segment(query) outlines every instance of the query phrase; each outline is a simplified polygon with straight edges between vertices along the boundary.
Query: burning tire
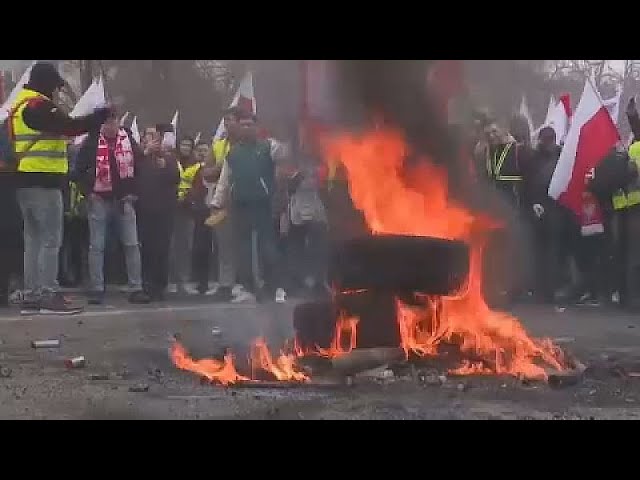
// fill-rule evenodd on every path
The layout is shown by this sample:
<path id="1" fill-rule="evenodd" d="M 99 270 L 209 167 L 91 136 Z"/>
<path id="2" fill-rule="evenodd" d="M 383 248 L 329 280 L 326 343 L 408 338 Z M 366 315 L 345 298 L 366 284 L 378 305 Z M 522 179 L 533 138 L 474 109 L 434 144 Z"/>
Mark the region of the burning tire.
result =
<path id="1" fill-rule="evenodd" d="M 338 311 L 336 305 L 330 301 L 316 301 L 297 305 L 293 312 L 293 324 L 299 346 L 305 350 L 313 349 L 317 346 L 324 348 L 328 348 L 332 340 L 338 316 Z"/>
<path id="2" fill-rule="evenodd" d="M 386 235 L 363 237 L 345 242 L 334 254 L 331 268 L 334 285 L 341 291 L 365 289 L 392 292 L 407 292 L 416 291 L 431 295 L 448 295 L 460 289 L 464 284 L 469 273 L 470 255 L 468 246 L 464 242 L 425 237 Z"/>

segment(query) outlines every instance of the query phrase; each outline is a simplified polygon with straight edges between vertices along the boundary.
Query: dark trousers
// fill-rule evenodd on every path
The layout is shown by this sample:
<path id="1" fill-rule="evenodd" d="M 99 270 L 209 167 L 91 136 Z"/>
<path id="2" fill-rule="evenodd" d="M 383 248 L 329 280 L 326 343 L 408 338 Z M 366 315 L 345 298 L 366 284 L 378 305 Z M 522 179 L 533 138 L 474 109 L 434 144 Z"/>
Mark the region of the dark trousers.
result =
<path id="1" fill-rule="evenodd" d="M 2 240 L 9 240 L 0 243 L 0 307 L 8 305 L 10 290 L 10 280 L 12 275 L 22 273 L 23 263 L 23 249 L 16 237 L 21 232 L 12 232 L 0 231 L 3 235 L 7 236 Z"/>
<path id="2" fill-rule="evenodd" d="M 328 235 L 327 224 L 320 222 L 310 222 L 300 225 L 291 225 L 288 233 L 287 242 L 289 272 L 291 284 L 294 288 L 300 287 L 307 276 L 312 277 L 315 281 L 316 285 L 323 284 L 327 281 L 328 247 Z"/>
<path id="3" fill-rule="evenodd" d="M 547 302 L 553 302 L 556 290 L 561 286 L 559 281 L 561 257 L 560 254 L 560 240 L 550 221 L 544 218 L 542 219 L 536 219 L 533 227 L 535 285 L 535 292 L 538 299 Z"/>
<path id="4" fill-rule="evenodd" d="M 59 280 L 61 285 L 73 287 L 81 285 L 88 276 L 89 227 L 87 219 L 79 217 L 65 218 L 63 237 L 63 243 L 60 252 L 60 257 Z"/>
<path id="5" fill-rule="evenodd" d="M 581 277 L 579 292 L 589 294 L 595 298 L 600 297 L 606 293 L 606 272 L 607 268 L 606 261 L 606 255 L 607 247 L 605 234 L 597 234 L 588 236 L 580 236 L 576 250 L 576 261 Z"/>
<path id="6" fill-rule="evenodd" d="M 640 309 L 640 245 L 638 242 L 640 238 L 640 206 L 635 206 L 623 211 L 623 213 L 620 218 L 620 229 L 616 246 L 615 253 L 617 253 L 617 271 L 619 280 L 623 287 L 621 292 L 622 296 L 621 300 L 625 305 L 635 309 Z"/>
<path id="7" fill-rule="evenodd" d="M 282 286 L 281 262 L 279 253 L 276 244 L 276 234 L 272 217 L 271 206 L 268 202 L 264 204 L 237 204 L 233 206 L 234 241 L 236 245 L 236 265 L 238 281 L 247 291 L 254 292 L 258 291 L 253 270 L 253 231 L 257 237 L 257 251 L 259 258 L 257 263 L 263 268 L 263 278 L 268 290 L 274 290 Z"/>
<path id="8" fill-rule="evenodd" d="M 142 273 L 144 289 L 148 294 L 160 294 L 164 292 L 168 283 L 170 246 L 173 227 L 174 211 L 138 211 L 138 230 L 141 246 Z"/>
<path id="9" fill-rule="evenodd" d="M 205 218 L 196 218 L 194 230 L 193 249 L 193 275 L 200 291 L 207 292 L 209 281 L 209 274 L 212 269 L 212 263 L 217 263 L 217 255 L 214 255 L 213 248 L 215 240 L 215 236 L 212 229 L 204 224 Z M 217 267 L 212 271 L 217 272 Z M 213 280 L 218 280 L 215 275 Z"/>

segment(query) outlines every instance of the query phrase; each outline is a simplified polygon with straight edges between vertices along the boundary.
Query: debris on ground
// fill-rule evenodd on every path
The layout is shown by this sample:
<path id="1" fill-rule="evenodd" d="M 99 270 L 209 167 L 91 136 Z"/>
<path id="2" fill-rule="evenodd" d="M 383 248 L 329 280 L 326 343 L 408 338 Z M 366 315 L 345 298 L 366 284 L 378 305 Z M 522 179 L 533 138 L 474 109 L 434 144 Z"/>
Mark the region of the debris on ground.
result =
<path id="1" fill-rule="evenodd" d="M 147 384 L 139 384 L 129 387 L 129 392 L 140 393 L 148 392 L 149 390 L 149 385 Z"/>
<path id="2" fill-rule="evenodd" d="M 32 341 L 31 345 L 33 349 L 46 348 L 59 348 L 60 346 L 60 340 L 56 339 L 52 339 L 48 340 L 42 340 Z"/>
<path id="3" fill-rule="evenodd" d="M 459 383 L 457 386 L 457 390 L 460 392 L 465 392 L 469 390 L 470 388 L 470 384 L 468 383 Z"/>
<path id="4" fill-rule="evenodd" d="M 554 371 L 549 373 L 547 382 L 551 388 L 561 388 L 578 384 L 584 377 L 587 367 L 574 358 L 574 368 L 566 371 Z"/>
<path id="5" fill-rule="evenodd" d="M 345 376 L 352 375 L 368 370 L 387 365 L 404 357 L 404 351 L 399 348 L 363 348 L 361 349 L 355 349 L 348 353 L 332 359 L 331 362 L 334 373 Z"/>
<path id="6" fill-rule="evenodd" d="M 79 356 L 74 358 L 66 359 L 65 362 L 65 366 L 70 369 L 83 368 L 86 366 L 86 361 L 84 356 Z"/>
<path id="7" fill-rule="evenodd" d="M 94 381 L 105 380 L 109 380 L 109 375 L 107 374 L 91 374 L 90 376 L 89 374 L 89 379 Z"/>
<path id="8" fill-rule="evenodd" d="M 211 331 L 212 336 L 217 337 L 221 336 L 222 335 L 222 331 L 221 328 L 217 327 L 213 327 Z"/>
<path id="9" fill-rule="evenodd" d="M 361 372 L 356 375 L 359 378 L 363 378 L 375 380 L 387 380 L 391 379 L 395 377 L 394 372 L 388 368 L 388 365 L 383 365 L 383 366 Z"/>
<path id="10" fill-rule="evenodd" d="M 10 378 L 12 375 L 12 369 L 8 367 L 0 367 L 0 378 Z"/>

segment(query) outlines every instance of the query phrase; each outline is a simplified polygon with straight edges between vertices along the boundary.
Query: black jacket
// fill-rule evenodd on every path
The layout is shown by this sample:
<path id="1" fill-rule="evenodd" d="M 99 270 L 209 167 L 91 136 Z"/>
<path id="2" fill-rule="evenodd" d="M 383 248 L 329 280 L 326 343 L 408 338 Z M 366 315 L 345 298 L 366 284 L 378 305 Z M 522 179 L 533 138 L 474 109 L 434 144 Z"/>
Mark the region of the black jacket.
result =
<path id="1" fill-rule="evenodd" d="M 177 193 L 180 180 L 180 172 L 175 157 L 167 157 L 165 160 L 167 165 L 163 168 L 158 168 L 155 158 L 149 155 L 142 158 L 137 167 L 137 178 L 138 196 L 137 209 L 140 214 L 144 214 L 145 212 L 154 213 L 164 212 L 168 215 L 172 215 L 177 207 Z"/>
<path id="2" fill-rule="evenodd" d="M 80 147 L 75 158 L 73 171 L 71 173 L 71 179 L 77 182 L 84 195 L 90 195 L 93 191 L 96 178 L 96 162 L 99 134 L 97 131 L 89 134 Z M 114 155 L 110 155 L 111 177 L 113 184 L 113 196 L 119 199 L 131 194 L 137 194 L 137 187 L 138 165 L 142 160 L 144 156 L 140 146 L 134 140 L 130 130 L 125 128 L 131 143 L 134 156 L 134 177 L 130 179 L 120 179 L 117 169 L 116 159 Z"/>
<path id="3" fill-rule="evenodd" d="M 555 147 L 549 151 L 538 149 L 533 150 L 528 162 L 522 166 L 522 175 L 523 179 L 522 190 L 522 202 L 524 207 L 528 208 L 535 204 L 540 204 L 547 207 L 552 201 L 548 194 L 548 188 L 560 154 L 560 147 Z"/>

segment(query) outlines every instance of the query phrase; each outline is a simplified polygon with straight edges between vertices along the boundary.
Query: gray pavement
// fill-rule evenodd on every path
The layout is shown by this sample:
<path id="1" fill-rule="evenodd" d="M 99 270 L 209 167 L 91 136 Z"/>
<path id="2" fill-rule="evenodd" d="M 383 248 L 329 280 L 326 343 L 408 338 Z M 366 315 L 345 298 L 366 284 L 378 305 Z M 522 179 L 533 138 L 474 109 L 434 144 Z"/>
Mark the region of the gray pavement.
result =
<path id="1" fill-rule="evenodd" d="M 523 384 L 511 378 L 479 377 L 451 378 L 441 387 L 431 387 L 415 381 L 397 379 L 385 384 L 357 379 L 355 385 L 334 387 L 308 386 L 286 389 L 225 388 L 202 384 L 194 374 L 177 370 L 168 359 L 169 338 L 177 333 L 194 357 L 212 356 L 228 346 L 240 357 L 246 356 L 248 345 L 253 338 L 263 336 L 275 348 L 292 335 L 291 315 L 293 304 L 239 305 L 208 304 L 206 298 L 175 299 L 163 304 L 148 306 L 130 306 L 121 294 L 110 294 L 107 305 L 89 308 L 85 313 L 71 317 L 40 316 L 22 317 L 12 308 L 0 315 L 0 366 L 12 369 L 10 378 L 0 378 L 0 418 L 37 419 L 104 418 L 179 419 L 459 419 L 598 418 L 634 418 L 640 414 L 640 378 L 609 374 L 609 365 L 621 365 L 632 374 L 640 370 L 640 323 L 638 317 L 606 309 L 591 310 L 573 309 L 558 314 L 552 307 L 521 306 L 513 309 L 533 335 L 557 338 L 589 364 L 607 364 L 602 375 L 588 378 L 578 386 L 555 391 L 541 383 Z M 31 340 L 60 338 L 60 349 L 35 350 L 30 347 Z M 88 363 L 87 368 L 70 370 L 64 367 L 64 359 L 84 354 Z M 141 384 L 149 385 L 148 392 L 130 392 L 129 388 Z M 109 380 L 91 380 L 90 374 L 107 373 Z M 212 327 L 218 327 L 224 332 L 220 338 L 211 334 Z"/>

